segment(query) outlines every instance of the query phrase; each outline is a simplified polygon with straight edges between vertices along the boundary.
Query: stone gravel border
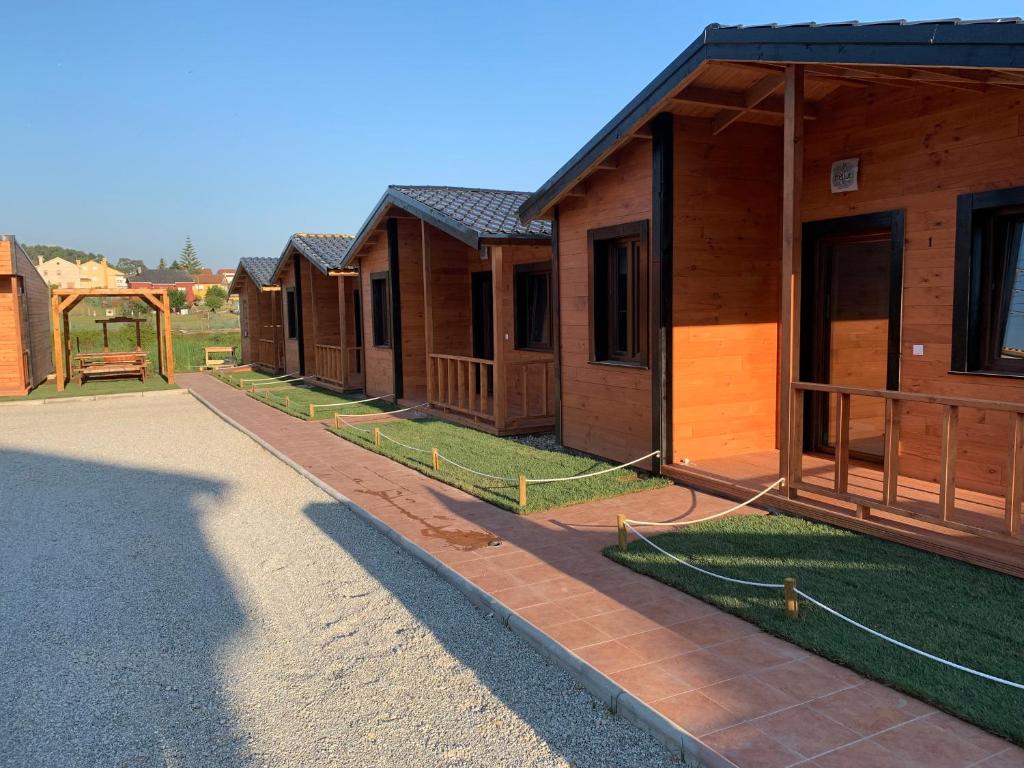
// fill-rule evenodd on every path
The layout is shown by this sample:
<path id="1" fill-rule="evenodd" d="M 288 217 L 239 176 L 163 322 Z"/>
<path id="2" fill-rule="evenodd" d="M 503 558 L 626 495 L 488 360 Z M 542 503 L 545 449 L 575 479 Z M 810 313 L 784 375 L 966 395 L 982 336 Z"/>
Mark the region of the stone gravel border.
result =
<path id="1" fill-rule="evenodd" d="M 361 518 L 457 588 L 474 604 L 494 613 L 506 628 L 522 639 L 543 657 L 563 668 L 593 696 L 612 711 L 652 734 L 656 739 L 682 758 L 688 766 L 708 768 L 736 768 L 735 764 L 708 747 L 695 737 L 622 688 L 607 676 L 525 620 L 494 597 L 405 537 L 219 409 L 199 394 L 185 389 L 198 401 L 224 421 L 248 437 Z"/>

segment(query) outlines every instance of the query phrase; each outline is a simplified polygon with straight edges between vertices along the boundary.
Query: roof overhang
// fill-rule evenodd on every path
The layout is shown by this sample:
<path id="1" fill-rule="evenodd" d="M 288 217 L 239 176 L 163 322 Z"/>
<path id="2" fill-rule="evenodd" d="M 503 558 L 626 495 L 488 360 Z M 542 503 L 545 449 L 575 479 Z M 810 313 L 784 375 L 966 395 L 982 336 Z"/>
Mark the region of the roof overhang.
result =
<path id="1" fill-rule="evenodd" d="M 344 263 L 341 270 L 333 269 L 324 269 L 308 251 L 305 245 L 291 236 L 286 243 L 275 267 L 271 281 L 273 283 L 278 283 L 280 279 L 280 274 L 290 255 L 298 255 L 302 257 L 324 275 L 333 277 L 338 275 L 338 271 L 344 271 Z M 347 256 L 345 262 L 347 265 Z"/>
<path id="2" fill-rule="evenodd" d="M 993 21 L 965 23 L 937 22 L 859 24 L 855 23 L 756 27 L 709 27 L 615 116 L 518 209 L 522 223 L 548 217 L 551 208 L 594 165 L 641 129 L 659 106 L 708 62 L 846 64 L 930 67 L 1024 69 L 1024 24 Z"/>

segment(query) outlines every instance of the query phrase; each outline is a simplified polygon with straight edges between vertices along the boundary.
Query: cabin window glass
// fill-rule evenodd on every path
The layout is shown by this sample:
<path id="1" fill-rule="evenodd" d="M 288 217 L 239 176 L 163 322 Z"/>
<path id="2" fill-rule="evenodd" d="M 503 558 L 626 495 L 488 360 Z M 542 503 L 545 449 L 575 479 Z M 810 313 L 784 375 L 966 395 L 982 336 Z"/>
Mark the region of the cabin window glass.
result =
<path id="1" fill-rule="evenodd" d="M 248 338 L 249 334 L 248 321 L 248 304 L 246 296 L 241 296 L 239 303 L 239 315 L 243 338 Z"/>
<path id="2" fill-rule="evenodd" d="M 609 362 L 630 365 L 643 366 L 647 365 L 648 267 L 646 221 L 590 232 L 592 261 L 591 284 L 592 317 L 591 322 L 592 358 L 593 362 Z"/>
<path id="3" fill-rule="evenodd" d="M 1024 188 L 1000 192 L 961 196 L 958 214 L 958 230 L 956 260 L 956 295 L 954 312 L 953 369 L 966 372 L 1024 375 Z M 1003 200 L 1011 204 L 987 206 L 983 204 Z"/>
<path id="4" fill-rule="evenodd" d="M 297 339 L 297 308 L 295 290 L 293 287 L 286 290 L 286 322 L 287 338 L 292 339 Z"/>
<path id="5" fill-rule="evenodd" d="M 551 293 L 551 272 L 550 263 L 544 263 L 516 265 L 514 272 L 515 343 L 517 348 L 544 351 L 552 350 L 550 319 Z"/>
<path id="6" fill-rule="evenodd" d="M 387 347 L 391 345 L 391 303 L 388 273 L 378 273 L 371 276 L 371 296 L 372 330 L 374 347 Z"/>

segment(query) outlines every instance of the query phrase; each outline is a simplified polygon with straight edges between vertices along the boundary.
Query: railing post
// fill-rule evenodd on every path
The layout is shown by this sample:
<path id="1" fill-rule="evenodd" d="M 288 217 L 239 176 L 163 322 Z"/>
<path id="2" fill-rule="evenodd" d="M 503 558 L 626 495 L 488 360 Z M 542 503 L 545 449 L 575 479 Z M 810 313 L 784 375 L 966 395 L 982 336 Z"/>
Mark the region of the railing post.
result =
<path id="1" fill-rule="evenodd" d="M 1021 532 L 1021 507 L 1024 500 L 1024 413 L 1017 412 L 1010 414 L 1011 424 L 1011 445 L 1009 459 L 1006 499 L 1005 522 L 1006 532 L 1011 536 L 1019 536 Z"/>
<path id="2" fill-rule="evenodd" d="M 943 417 L 940 484 L 939 493 L 939 500 L 941 517 L 942 521 L 949 521 L 952 517 L 955 507 L 956 481 L 956 465 L 959 407 L 955 405 L 945 405 Z"/>
<path id="3" fill-rule="evenodd" d="M 617 514 L 618 547 L 619 551 L 626 551 L 628 542 L 628 535 L 625 523 L 625 514 Z"/>
<path id="4" fill-rule="evenodd" d="M 790 411 L 789 415 L 791 428 L 788 447 L 789 451 L 788 474 L 785 478 L 786 493 L 791 498 L 796 498 L 797 494 L 796 485 L 802 481 L 803 444 L 804 392 L 796 387 L 790 384 Z"/>
<path id="5" fill-rule="evenodd" d="M 837 398 L 836 420 L 835 469 L 834 488 L 836 492 L 844 493 L 848 491 L 849 467 L 850 411 L 851 400 L 849 393 L 838 393 Z"/>
<path id="6" fill-rule="evenodd" d="M 519 485 L 519 506 L 524 508 L 527 504 L 527 484 L 525 475 L 520 474 L 518 479 Z"/>
<path id="7" fill-rule="evenodd" d="M 896 505 L 898 498 L 899 458 L 900 435 L 902 404 L 890 397 L 886 397 L 885 402 L 884 446 L 883 459 L 883 502 L 887 505 Z"/>
<path id="8" fill-rule="evenodd" d="M 785 605 L 787 614 L 790 619 L 794 619 L 798 618 L 799 608 L 798 596 L 796 592 L 796 579 L 792 577 L 788 577 L 784 579 L 784 589 Z"/>

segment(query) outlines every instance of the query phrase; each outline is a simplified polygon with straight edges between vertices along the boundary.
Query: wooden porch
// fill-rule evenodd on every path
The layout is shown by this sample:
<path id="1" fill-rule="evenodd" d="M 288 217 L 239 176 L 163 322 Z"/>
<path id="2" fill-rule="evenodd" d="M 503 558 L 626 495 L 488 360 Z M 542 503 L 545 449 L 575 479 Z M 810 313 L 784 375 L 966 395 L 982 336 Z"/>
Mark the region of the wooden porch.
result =
<path id="1" fill-rule="evenodd" d="M 307 340 L 307 373 L 326 385 L 344 391 L 362 390 L 365 383 L 360 302 L 358 279 L 355 273 L 322 274 L 316 269 L 308 268 L 306 294 L 311 297 L 311 322 L 307 327 L 312 337 Z"/>

